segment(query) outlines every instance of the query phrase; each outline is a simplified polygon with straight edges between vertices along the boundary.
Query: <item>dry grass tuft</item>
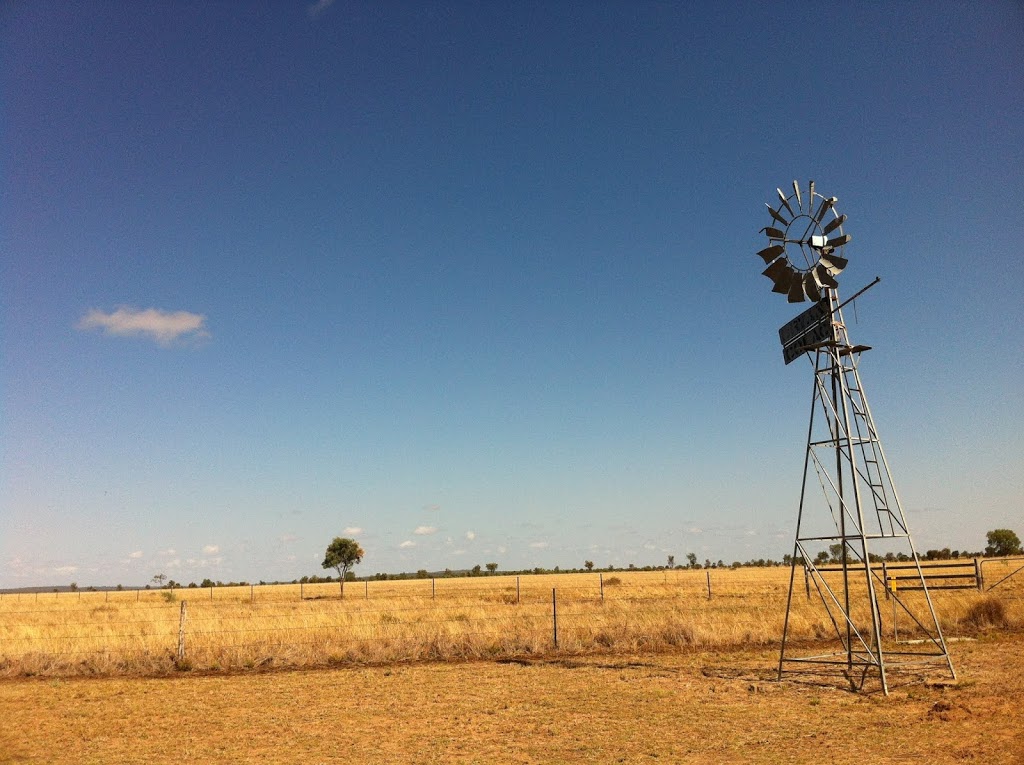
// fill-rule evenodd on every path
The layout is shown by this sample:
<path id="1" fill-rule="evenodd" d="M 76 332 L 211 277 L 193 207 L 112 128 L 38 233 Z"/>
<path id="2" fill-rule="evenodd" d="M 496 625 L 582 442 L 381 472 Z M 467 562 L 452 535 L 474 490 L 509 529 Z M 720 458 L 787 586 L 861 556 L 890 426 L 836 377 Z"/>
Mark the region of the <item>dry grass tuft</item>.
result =
<path id="1" fill-rule="evenodd" d="M 983 598 L 969 607 L 963 619 L 963 623 L 968 626 L 979 629 L 993 628 L 1005 628 L 1011 625 L 1005 602 L 999 598 L 991 595 Z"/>

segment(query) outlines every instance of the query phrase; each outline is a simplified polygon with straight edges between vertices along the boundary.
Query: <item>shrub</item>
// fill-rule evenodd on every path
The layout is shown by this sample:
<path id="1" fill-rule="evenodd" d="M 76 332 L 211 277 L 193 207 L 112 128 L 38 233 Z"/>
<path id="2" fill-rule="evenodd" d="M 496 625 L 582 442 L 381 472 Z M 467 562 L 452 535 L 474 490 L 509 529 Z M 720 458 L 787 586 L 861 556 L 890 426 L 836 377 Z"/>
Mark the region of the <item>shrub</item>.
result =
<path id="1" fill-rule="evenodd" d="M 1000 628 L 1009 626 L 1005 603 L 996 596 L 988 596 L 973 604 L 968 610 L 964 618 L 964 624 L 980 629 L 991 627 L 996 627 Z"/>
<path id="2" fill-rule="evenodd" d="M 616 575 L 604 580 L 604 584 L 607 586 L 619 585 L 623 581 L 618 577 Z"/>

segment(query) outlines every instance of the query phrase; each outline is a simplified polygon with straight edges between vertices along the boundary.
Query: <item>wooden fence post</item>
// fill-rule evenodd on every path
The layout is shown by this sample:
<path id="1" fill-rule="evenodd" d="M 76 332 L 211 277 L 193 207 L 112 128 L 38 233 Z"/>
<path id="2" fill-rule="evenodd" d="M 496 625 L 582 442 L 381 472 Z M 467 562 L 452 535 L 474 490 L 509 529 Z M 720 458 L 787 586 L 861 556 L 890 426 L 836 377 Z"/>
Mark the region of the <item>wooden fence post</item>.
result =
<path id="1" fill-rule="evenodd" d="M 553 628 L 554 648 L 558 650 L 558 636 L 557 613 L 556 590 L 552 587 L 552 602 L 553 624 Z"/>
<path id="2" fill-rule="evenodd" d="M 435 579 L 431 577 L 432 599 L 436 599 L 436 588 Z"/>
<path id="3" fill-rule="evenodd" d="M 518 575 L 516 579 L 517 604 L 520 604 L 521 600 L 520 582 L 520 578 Z"/>
<path id="4" fill-rule="evenodd" d="M 368 580 L 364 580 L 364 599 L 368 600 Z"/>
<path id="5" fill-rule="evenodd" d="M 180 607 L 179 631 L 178 635 L 177 658 L 179 662 L 184 661 L 185 657 L 185 630 L 187 607 L 187 601 L 183 600 Z"/>
<path id="6" fill-rule="evenodd" d="M 710 570 L 706 570 L 707 579 L 708 599 L 710 600 L 712 597 L 712 591 L 710 575 Z"/>
<path id="7" fill-rule="evenodd" d="M 983 581 L 980 563 L 978 558 L 975 558 L 974 561 L 975 571 L 975 575 L 977 587 L 978 591 L 983 591 Z"/>
<path id="8" fill-rule="evenodd" d="M 603 604 L 604 601 L 604 594 L 603 577 L 603 573 L 599 573 L 599 577 L 600 597 Z"/>

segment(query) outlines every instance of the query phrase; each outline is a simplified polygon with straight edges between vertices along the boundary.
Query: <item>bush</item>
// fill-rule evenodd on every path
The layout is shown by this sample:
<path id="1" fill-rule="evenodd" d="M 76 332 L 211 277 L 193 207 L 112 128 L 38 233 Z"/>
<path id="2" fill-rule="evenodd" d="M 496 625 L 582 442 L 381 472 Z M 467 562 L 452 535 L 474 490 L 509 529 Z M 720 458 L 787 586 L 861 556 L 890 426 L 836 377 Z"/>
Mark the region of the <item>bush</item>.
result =
<path id="1" fill-rule="evenodd" d="M 617 576 L 613 576 L 604 580 L 604 584 L 607 586 L 617 585 L 621 584 L 622 580 Z"/>
<path id="2" fill-rule="evenodd" d="M 982 629 L 991 627 L 1004 628 L 1009 626 L 1009 620 L 1007 616 L 1005 603 L 1000 599 L 994 596 L 988 596 L 972 605 L 968 610 L 964 618 L 964 623 L 975 628 Z"/>

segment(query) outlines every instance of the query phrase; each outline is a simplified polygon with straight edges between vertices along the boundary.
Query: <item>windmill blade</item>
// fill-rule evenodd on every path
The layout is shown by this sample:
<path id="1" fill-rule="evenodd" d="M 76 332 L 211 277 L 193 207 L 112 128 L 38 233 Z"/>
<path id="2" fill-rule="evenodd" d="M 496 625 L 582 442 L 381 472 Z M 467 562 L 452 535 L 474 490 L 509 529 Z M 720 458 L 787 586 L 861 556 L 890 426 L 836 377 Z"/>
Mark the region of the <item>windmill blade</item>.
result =
<path id="1" fill-rule="evenodd" d="M 790 225 L 790 221 L 785 218 L 778 212 L 766 203 L 766 207 L 767 207 L 772 217 L 782 225 L 787 227 Z"/>
<path id="2" fill-rule="evenodd" d="M 795 197 L 799 208 L 802 212 L 802 202 L 800 189 L 797 180 L 793 180 L 793 185 Z"/>
<path id="3" fill-rule="evenodd" d="M 806 294 L 810 300 L 817 302 L 821 299 L 821 295 L 819 289 L 813 270 L 806 273 L 803 278 L 803 287 Z"/>
<path id="4" fill-rule="evenodd" d="M 820 264 L 825 266 L 831 275 L 837 274 L 847 267 L 848 263 L 848 259 L 844 258 L 833 253 L 820 255 Z"/>
<path id="5" fill-rule="evenodd" d="M 796 274 L 788 262 L 783 258 L 772 263 L 768 268 L 763 271 L 763 274 L 772 280 L 774 284 L 772 291 L 777 293 L 784 294 L 788 293 L 792 282 Z"/>
<path id="6" fill-rule="evenodd" d="M 816 278 L 821 285 L 833 289 L 838 289 L 838 282 L 835 280 L 827 267 L 820 262 L 813 270 Z"/>
<path id="7" fill-rule="evenodd" d="M 812 212 L 814 207 L 815 185 L 814 181 L 810 179 L 809 183 L 808 206 L 808 213 Z"/>
<path id="8" fill-rule="evenodd" d="M 794 277 L 791 282 L 790 289 L 788 293 L 788 302 L 793 303 L 805 302 L 804 281 L 800 274 L 794 273 Z"/>
<path id="9" fill-rule="evenodd" d="M 785 252 L 785 249 L 783 245 L 773 245 L 759 251 L 757 255 L 761 257 L 766 264 L 770 263 Z"/>
<path id="10" fill-rule="evenodd" d="M 773 227 L 766 227 L 760 230 L 768 235 L 769 239 L 785 240 L 785 232 Z"/>
<path id="11" fill-rule="evenodd" d="M 844 224 L 847 218 L 847 214 L 842 214 L 825 226 L 822 231 L 823 234 L 827 235 Z"/>
<path id="12" fill-rule="evenodd" d="M 796 214 L 791 207 L 786 197 L 783 193 L 780 188 L 777 188 L 777 192 L 780 200 L 781 205 L 787 209 L 791 216 L 795 217 Z M 781 206 L 780 209 L 781 212 Z"/>
<path id="13" fill-rule="evenodd" d="M 829 239 L 827 242 L 827 246 L 834 248 L 836 248 L 844 246 L 851 241 L 851 235 L 845 234 L 840 236 L 833 239 Z"/>
<path id="14" fill-rule="evenodd" d="M 836 197 L 825 199 L 823 199 L 819 210 L 814 219 L 818 223 L 820 223 L 827 211 L 832 208 L 834 204 L 838 201 Z"/>

